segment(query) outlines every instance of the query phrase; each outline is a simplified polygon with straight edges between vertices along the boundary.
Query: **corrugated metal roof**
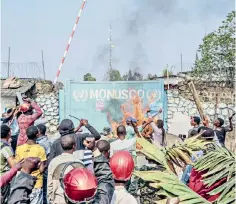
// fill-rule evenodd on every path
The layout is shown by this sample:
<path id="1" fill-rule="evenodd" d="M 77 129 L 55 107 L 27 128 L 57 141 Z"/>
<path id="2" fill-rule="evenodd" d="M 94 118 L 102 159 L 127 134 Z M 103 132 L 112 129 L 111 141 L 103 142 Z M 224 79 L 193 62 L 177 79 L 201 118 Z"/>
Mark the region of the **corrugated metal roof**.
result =
<path id="1" fill-rule="evenodd" d="M 20 85 L 22 85 L 18 88 L 3 88 L 3 85 L 5 80 L 1 79 L 1 96 L 16 96 L 16 92 L 24 93 L 26 92 L 33 87 L 35 83 L 27 80 L 20 80 Z"/>

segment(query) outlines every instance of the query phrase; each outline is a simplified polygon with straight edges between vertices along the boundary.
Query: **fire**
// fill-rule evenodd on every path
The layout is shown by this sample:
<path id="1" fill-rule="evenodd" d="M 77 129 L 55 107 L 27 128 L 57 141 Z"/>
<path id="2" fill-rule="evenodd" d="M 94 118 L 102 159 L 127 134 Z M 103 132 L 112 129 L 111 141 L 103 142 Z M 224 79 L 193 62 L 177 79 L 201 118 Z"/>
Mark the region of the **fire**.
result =
<path id="1" fill-rule="evenodd" d="M 129 100 L 125 103 L 121 105 L 120 109 L 123 115 L 122 121 L 118 122 L 113 121 L 111 116 L 110 113 L 107 113 L 107 117 L 110 124 L 113 132 L 116 133 L 116 128 L 120 125 L 126 125 L 126 121 L 129 116 L 133 117 L 138 120 L 137 124 L 138 126 L 142 126 L 142 123 L 148 119 L 146 116 L 146 113 L 149 108 L 149 104 L 154 101 L 155 97 L 156 96 L 151 96 L 148 100 L 148 105 L 143 105 L 142 99 L 139 97 L 137 93 L 136 93 L 131 100 Z M 147 128 L 143 131 L 145 135 L 146 135 L 152 131 L 148 125 Z"/>

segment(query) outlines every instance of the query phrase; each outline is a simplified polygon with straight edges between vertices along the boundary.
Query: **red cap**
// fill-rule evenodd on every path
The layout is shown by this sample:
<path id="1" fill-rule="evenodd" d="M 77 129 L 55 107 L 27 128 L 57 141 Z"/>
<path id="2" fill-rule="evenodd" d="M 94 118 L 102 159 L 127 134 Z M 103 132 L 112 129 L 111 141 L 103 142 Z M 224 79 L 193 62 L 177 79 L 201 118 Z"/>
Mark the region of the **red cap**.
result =
<path id="1" fill-rule="evenodd" d="M 27 112 L 29 110 L 30 106 L 31 105 L 27 103 L 23 103 L 20 107 L 20 111 L 23 112 Z"/>
<path id="2" fill-rule="evenodd" d="M 97 180 L 95 176 L 88 170 L 84 168 L 77 168 L 72 170 L 67 174 L 66 175 L 63 180 L 65 191 L 66 196 L 69 200 L 77 202 L 82 201 L 91 200 L 95 195 L 97 187 Z"/>
<path id="3" fill-rule="evenodd" d="M 134 167 L 134 163 L 133 159 L 131 155 L 128 151 L 118 151 L 111 157 L 110 162 L 110 166 L 112 173 L 113 171 L 113 176 L 115 180 L 122 181 L 126 181 L 130 179 L 131 178 Z"/>

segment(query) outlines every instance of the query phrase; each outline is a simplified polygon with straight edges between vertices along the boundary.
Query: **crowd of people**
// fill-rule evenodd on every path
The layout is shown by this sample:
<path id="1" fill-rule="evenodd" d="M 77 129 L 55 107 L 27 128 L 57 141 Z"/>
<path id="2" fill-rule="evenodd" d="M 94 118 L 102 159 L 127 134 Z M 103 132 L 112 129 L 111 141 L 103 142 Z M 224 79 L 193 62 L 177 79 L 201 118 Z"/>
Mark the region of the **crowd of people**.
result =
<path id="1" fill-rule="evenodd" d="M 109 134 L 102 137 L 94 127 L 85 119 L 81 119 L 78 127 L 75 127 L 73 122 L 69 119 L 62 120 L 58 128 L 60 137 L 52 143 L 46 134 L 48 128 L 43 124 L 34 125 L 35 121 L 40 118 L 43 113 L 39 106 L 31 99 L 26 98 L 18 110 L 15 108 L 8 109 L 1 119 L 1 165 L 0 169 L 1 179 L 0 183 L 1 187 L 1 199 L 2 203 L 15 204 L 27 203 L 34 204 L 67 204 L 78 203 L 115 204 L 134 204 L 138 203 L 135 197 L 128 193 L 127 188 L 127 183 L 131 180 L 133 170 L 137 166 L 136 143 L 136 137 L 141 134 L 148 137 L 152 143 L 157 146 L 167 146 L 166 136 L 163 121 L 154 122 L 153 118 L 149 117 L 147 121 L 143 123 L 141 127 L 137 127 L 137 120 L 131 117 L 127 118 L 126 125 L 117 126 L 116 137 L 109 138 Z M 224 146 L 226 132 L 233 130 L 232 117 L 229 118 L 230 124 L 228 127 L 224 127 L 224 119 L 218 118 L 214 123 L 214 127 L 210 128 L 207 118 L 202 122 L 204 126 L 200 127 L 201 121 L 199 117 L 195 116 L 191 118 L 191 124 L 193 127 L 189 132 L 188 137 L 194 136 L 204 129 L 203 136 L 208 139 L 215 140 L 219 145 Z M 86 128 L 89 133 L 84 133 L 81 128 Z M 183 182 L 186 183 L 189 178 L 184 177 Z"/>

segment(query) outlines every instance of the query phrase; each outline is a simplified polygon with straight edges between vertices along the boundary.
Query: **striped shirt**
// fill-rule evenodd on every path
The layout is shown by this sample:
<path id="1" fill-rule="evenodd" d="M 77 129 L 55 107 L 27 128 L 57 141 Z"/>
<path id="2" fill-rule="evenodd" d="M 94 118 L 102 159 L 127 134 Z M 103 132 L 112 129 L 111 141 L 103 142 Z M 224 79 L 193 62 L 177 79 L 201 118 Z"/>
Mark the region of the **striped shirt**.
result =
<path id="1" fill-rule="evenodd" d="M 91 164 L 93 164 L 92 158 L 93 156 L 93 154 L 91 150 L 86 150 L 88 149 L 84 150 L 84 156 L 82 160 L 85 166 L 87 166 Z"/>
<path id="2" fill-rule="evenodd" d="M 73 153 L 73 154 L 77 159 L 81 160 L 86 167 L 91 164 L 93 164 L 92 158 L 93 156 L 93 154 L 91 150 L 86 149 L 84 150 L 78 150 Z"/>

